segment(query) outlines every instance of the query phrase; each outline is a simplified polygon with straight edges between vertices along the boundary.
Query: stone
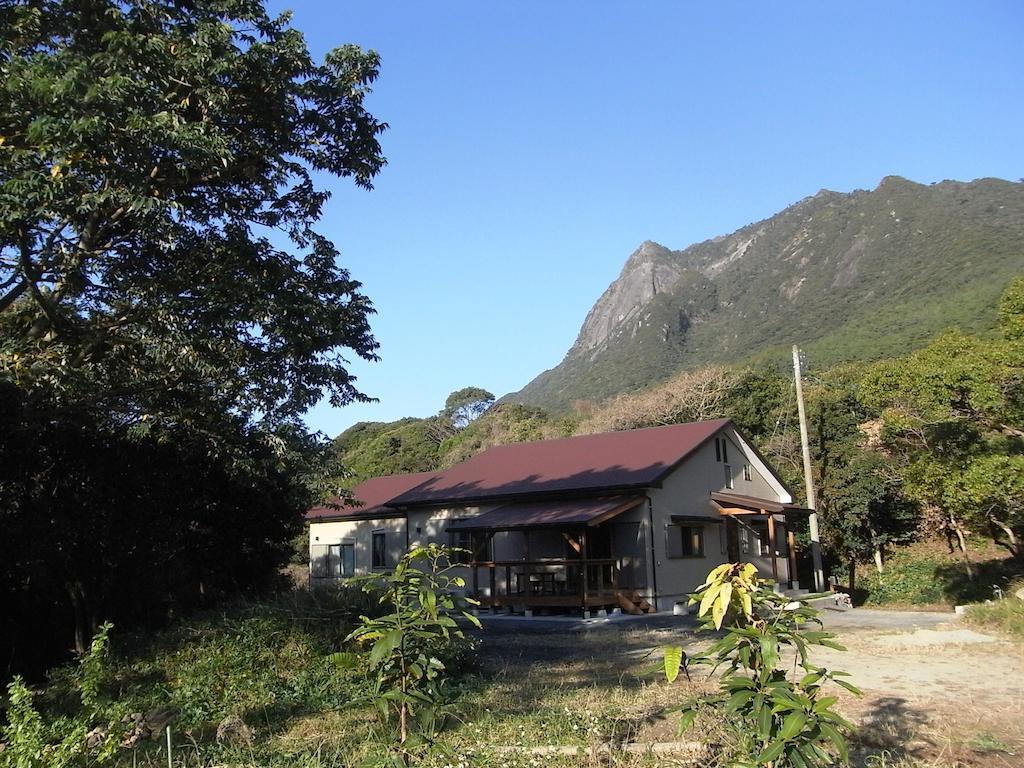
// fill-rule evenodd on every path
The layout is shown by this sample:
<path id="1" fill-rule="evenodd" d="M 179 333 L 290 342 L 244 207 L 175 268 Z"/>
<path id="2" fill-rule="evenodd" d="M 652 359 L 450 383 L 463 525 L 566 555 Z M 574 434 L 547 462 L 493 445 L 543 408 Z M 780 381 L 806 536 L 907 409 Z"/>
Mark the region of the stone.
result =
<path id="1" fill-rule="evenodd" d="M 235 715 L 228 715 L 218 726 L 216 733 L 216 739 L 218 743 L 236 746 L 250 746 L 253 740 L 253 732 L 239 716 Z"/>

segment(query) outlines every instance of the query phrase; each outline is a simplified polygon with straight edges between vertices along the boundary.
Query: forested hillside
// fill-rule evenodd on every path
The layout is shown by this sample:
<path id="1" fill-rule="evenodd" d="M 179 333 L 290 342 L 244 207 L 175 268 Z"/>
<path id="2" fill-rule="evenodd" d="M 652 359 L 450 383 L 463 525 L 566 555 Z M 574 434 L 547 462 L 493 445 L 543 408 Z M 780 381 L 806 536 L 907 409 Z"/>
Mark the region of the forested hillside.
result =
<path id="1" fill-rule="evenodd" d="M 867 364 L 812 365 L 805 387 L 819 509 L 826 554 L 832 571 L 853 583 L 853 567 L 870 562 L 883 571 L 888 551 L 919 539 L 945 538 L 960 554 L 968 582 L 976 575 L 969 542 L 984 539 L 1005 550 L 1019 571 L 1024 559 L 1021 543 L 1024 532 L 1024 277 L 1011 282 L 987 313 L 998 320 L 975 334 L 949 328 L 931 338 L 916 352 Z M 443 416 L 355 426 L 334 441 L 339 463 L 350 471 L 352 482 L 377 474 L 445 468 L 493 445 L 727 417 L 733 419 L 796 489 L 803 489 L 797 414 L 791 377 L 770 366 L 710 366 L 682 372 L 651 388 L 580 407 L 570 416 L 556 416 L 535 407 L 505 402 L 493 406 L 477 418 L 454 425 Z"/>
<path id="2" fill-rule="evenodd" d="M 641 245 L 588 315 L 572 348 L 558 366 L 538 376 L 509 399 L 564 413 L 577 400 L 593 401 L 651 386 L 682 370 L 710 363 L 742 364 L 784 360 L 792 343 L 800 344 L 814 363 L 825 366 L 848 360 L 874 360 L 919 349 L 932 335 L 952 324 L 972 333 L 993 326 L 995 301 L 1008 281 L 1024 268 L 1024 184 L 995 179 L 922 185 L 897 177 L 886 177 L 875 190 L 841 193 L 823 190 L 772 217 L 727 235 L 674 251 L 649 241 Z"/>

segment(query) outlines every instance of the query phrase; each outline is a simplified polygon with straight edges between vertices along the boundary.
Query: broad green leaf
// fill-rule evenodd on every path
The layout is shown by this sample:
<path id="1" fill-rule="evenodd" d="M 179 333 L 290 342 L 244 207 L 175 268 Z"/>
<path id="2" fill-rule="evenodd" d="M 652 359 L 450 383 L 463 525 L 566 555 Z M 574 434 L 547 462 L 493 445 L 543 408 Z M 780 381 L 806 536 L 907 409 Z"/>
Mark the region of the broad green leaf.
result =
<path id="1" fill-rule="evenodd" d="M 664 650 L 663 666 L 666 678 L 669 683 L 674 683 L 678 676 L 682 666 L 685 653 L 681 646 L 667 646 Z"/>
<path id="2" fill-rule="evenodd" d="M 855 686 L 843 680 L 839 679 L 833 679 L 833 682 L 839 685 L 845 689 L 858 696 L 862 695 L 862 691 Z"/>
<path id="3" fill-rule="evenodd" d="M 698 709 L 689 709 L 682 711 L 678 727 L 678 733 L 681 735 L 692 726 L 698 714 Z"/>
<path id="4" fill-rule="evenodd" d="M 778 643 L 775 637 L 768 635 L 762 635 L 759 639 L 762 661 L 765 667 L 769 669 L 773 669 L 777 666 L 778 660 Z"/>
<path id="5" fill-rule="evenodd" d="M 825 723 L 819 722 L 818 726 L 823 734 L 836 748 L 839 753 L 841 760 L 845 763 L 849 761 L 849 757 L 848 748 L 846 740 L 838 730 L 831 725 Z"/>
<path id="6" fill-rule="evenodd" d="M 780 730 L 779 737 L 784 740 L 790 740 L 800 733 L 808 718 L 807 713 L 800 711 L 793 711 L 786 717 Z"/>
<path id="7" fill-rule="evenodd" d="M 404 635 L 403 631 L 399 629 L 394 629 L 384 634 L 375 642 L 370 654 L 369 663 L 371 667 L 377 667 L 396 648 L 402 643 Z"/>
<path id="8" fill-rule="evenodd" d="M 785 741 L 781 740 L 776 740 L 769 744 L 755 759 L 756 763 L 760 765 L 774 761 L 781 755 L 785 747 Z"/>
<path id="9" fill-rule="evenodd" d="M 754 696 L 754 692 L 749 690 L 743 690 L 735 693 L 730 697 L 725 707 L 725 712 L 733 712 L 737 711 L 750 701 Z"/>

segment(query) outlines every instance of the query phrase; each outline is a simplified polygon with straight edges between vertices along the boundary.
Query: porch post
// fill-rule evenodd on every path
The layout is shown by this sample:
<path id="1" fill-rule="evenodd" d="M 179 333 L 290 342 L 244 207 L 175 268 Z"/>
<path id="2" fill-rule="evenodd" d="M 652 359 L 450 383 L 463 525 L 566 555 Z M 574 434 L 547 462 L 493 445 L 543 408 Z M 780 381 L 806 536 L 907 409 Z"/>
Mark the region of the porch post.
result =
<path id="1" fill-rule="evenodd" d="M 581 587 L 582 593 L 581 598 L 584 617 L 587 618 L 587 596 L 589 589 L 589 578 L 587 536 L 586 527 L 581 532 L 580 538 L 581 546 L 581 560 L 582 576 Z"/>
<path id="2" fill-rule="evenodd" d="M 768 524 L 769 546 L 771 561 L 773 579 L 778 587 L 778 571 L 777 556 L 776 535 L 774 514 L 768 513 Z"/>
<path id="3" fill-rule="evenodd" d="M 787 532 L 788 553 L 790 576 L 790 587 L 793 589 L 799 589 L 799 583 L 797 570 L 796 547 L 795 536 L 788 518 L 786 525 Z"/>
<path id="4" fill-rule="evenodd" d="M 525 554 L 524 571 L 524 594 L 529 595 L 531 590 L 530 573 L 531 575 L 529 540 L 529 529 L 523 529 L 524 539 L 524 550 Z"/>

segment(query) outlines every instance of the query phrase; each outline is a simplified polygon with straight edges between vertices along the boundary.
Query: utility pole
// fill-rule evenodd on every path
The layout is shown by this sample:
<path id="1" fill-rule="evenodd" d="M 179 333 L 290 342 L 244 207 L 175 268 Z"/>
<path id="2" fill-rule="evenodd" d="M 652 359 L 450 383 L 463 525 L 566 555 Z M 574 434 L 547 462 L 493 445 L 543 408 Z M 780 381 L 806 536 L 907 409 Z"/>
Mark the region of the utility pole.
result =
<path id="1" fill-rule="evenodd" d="M 802 388 L 801 372 L 798 347 L 794 345 L 792 349 L 796 395 L 798 410 L 807 503 L 810 510 L 809 521 L 814 577 L 814 592 L 820 592 L 825 591 L 820 540 L 816 510 L 816 496 L 814 487 L 806 416 Z"/>

